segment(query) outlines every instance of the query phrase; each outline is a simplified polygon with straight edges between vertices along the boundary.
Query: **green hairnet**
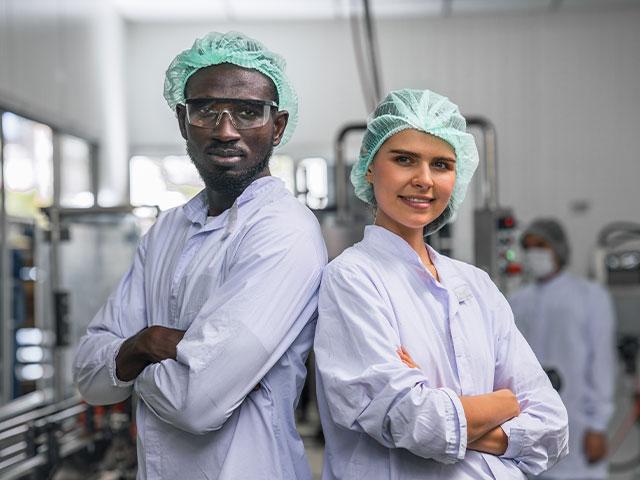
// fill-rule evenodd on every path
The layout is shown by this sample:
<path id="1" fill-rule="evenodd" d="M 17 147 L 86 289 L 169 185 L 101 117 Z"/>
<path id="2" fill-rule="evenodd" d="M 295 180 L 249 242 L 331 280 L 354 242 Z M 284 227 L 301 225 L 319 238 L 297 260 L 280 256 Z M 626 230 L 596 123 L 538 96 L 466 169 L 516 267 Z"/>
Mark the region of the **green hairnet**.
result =
<path id="1" fill-rule="evenodd" d="M 372 185 L 365 178 L 369 166 L 382 144 L 393 135 L 405 129 L 413 129 L 434 135 L 443 139 L 453 147 L 456 155 L 456 175 L 454 188 L 449 202 L 443 213 L 425 228 L 425 235 L 432 234 L 449 222 L 463 201 L 468 187 L 479 160 L 477 149 L 473 136 L 466 132 L 466 121 L 459 111 L 458 107 L 447 98 L 428 90 L 418 90 L 404 89 L 390 92 L 369 117 L 367 123 L 367 128 L 362 144 L 359 158 L 351 172 L 351 180 L 357 197 L 370 204 L 375 205 L 375 199 Z"/>
<path id="2" fill-rule="evenodd" d="M 175 111 L 176 105 L 184 102 L 184 91 L 188 78 L 201 68 L 224 63 L 230 63 L 246 68 L 255 69 L 270 78 L 274 83 L 277 89 L 279 100 L 279 109 L 289 111 L 289 117 L 287 127 L 279 146 L 286 144 L 292 136 L 298 121 L 298 102 L 296 93 L 292 84 L 285 74 L 286 62 L 283 57 L 276 53 L 270 51 L 261 43 L 239 32 L 232 31 L 225 34 L 215 32 L 211 32 L 202 38 L 196 40 L 191 48 L 178 54 L 167 69 L 164 86 L 164 96 L 170 108 Z"/>

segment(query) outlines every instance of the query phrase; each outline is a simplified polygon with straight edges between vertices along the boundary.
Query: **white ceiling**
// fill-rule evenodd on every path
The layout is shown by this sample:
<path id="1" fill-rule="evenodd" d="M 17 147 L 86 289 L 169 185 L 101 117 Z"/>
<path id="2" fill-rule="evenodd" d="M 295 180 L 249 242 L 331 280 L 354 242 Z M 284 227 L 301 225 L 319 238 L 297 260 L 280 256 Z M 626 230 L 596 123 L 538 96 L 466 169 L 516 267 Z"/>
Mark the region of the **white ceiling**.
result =
<path id="1" fill-rule="evenodd" d="M 112 0 L 120 14 L 126 19 L 133 22 L 182 22 L 214 20 L 219 21 L 255 21 L 329 19 L 347 18 L 352 11 L 362 8 L 362 0 Z M 583 7 L 610 7 L 624 5 L 639 5 L 640 0 L 370 0 L 372 14 L 377 18 L 385 17 L 406 18 L 420 16 L 436 16 L 485 13 L 508 11 L 552 11 Z"/>

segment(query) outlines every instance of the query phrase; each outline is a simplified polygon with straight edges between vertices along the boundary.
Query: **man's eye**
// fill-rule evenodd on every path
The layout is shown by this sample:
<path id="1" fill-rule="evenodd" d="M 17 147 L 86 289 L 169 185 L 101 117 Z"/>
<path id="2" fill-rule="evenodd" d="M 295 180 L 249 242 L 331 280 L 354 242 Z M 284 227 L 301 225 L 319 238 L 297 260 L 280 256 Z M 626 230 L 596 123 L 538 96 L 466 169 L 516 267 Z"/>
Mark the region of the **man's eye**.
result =
<path id="1" fill-rule="evenodd" d="M 253 109 L 249 108 L 243 108 L 238 111 L 237 114 L 240 118 L 247 119 L 252 119 L 256 117 L 258 113 Z"/>
<path id="2" fill-rule="evenodd" d="M 212 106 L 208 105 L 204 105 L 198 109 L 198 114 L 202 116 L 210 116 L 215 114 L 216 112 Z"/>

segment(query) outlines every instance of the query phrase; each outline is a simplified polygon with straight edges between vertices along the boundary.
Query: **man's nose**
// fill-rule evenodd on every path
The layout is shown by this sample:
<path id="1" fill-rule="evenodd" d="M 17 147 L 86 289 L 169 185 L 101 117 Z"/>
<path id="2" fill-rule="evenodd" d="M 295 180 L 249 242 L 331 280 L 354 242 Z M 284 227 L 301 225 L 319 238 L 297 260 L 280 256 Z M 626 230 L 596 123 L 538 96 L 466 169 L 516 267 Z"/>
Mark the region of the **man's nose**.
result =
<path id="1" fill-rule="evenodd" d="M 215 137 L 220 140 L 225 141 L 237 140 L 241 137 L 238 131 L 235 127 L 232 120 L 231 114 L 226 110 L 222 110 L 219 114 L 215 125 L 212 129 Z"/>

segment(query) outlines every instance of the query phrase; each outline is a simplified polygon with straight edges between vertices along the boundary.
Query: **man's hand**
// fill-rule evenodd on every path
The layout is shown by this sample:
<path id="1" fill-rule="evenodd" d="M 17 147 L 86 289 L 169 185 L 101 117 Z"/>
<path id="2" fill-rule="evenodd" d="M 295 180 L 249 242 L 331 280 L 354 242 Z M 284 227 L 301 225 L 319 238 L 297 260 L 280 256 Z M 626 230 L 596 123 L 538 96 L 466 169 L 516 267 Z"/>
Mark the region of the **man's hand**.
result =
<path id="1" fill-rule="evenodd" d="M 584 451 L 587 457 L 588 463 L 594 463 L 603 459 L 607 453 L 607 447 L 605 434 L 593 431 L 587 431 L 584 440 Z"/>
<path id="2" fill-rule="evenodd" d="M 161 326 L 152 326 L 142 330 L 137 334 L 126 340 L 122 345 L 116 358 L 116 376 L 123 381 L 129 381 L 135 379 L 142 371 L 147 366 L 152 363 L 156 363 L 166 359 L 176 359 L 176 346 L 183 338 L 185 331 Z"/>

